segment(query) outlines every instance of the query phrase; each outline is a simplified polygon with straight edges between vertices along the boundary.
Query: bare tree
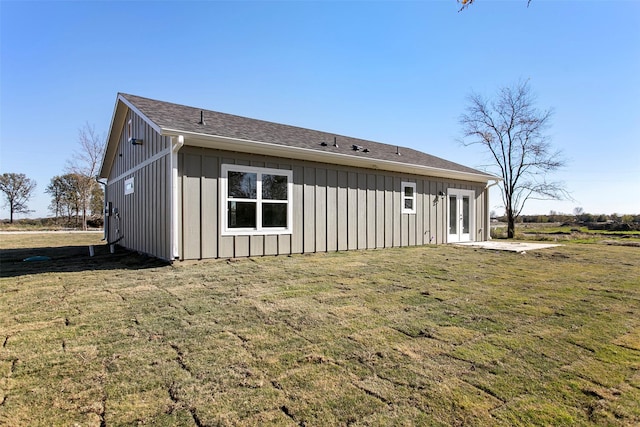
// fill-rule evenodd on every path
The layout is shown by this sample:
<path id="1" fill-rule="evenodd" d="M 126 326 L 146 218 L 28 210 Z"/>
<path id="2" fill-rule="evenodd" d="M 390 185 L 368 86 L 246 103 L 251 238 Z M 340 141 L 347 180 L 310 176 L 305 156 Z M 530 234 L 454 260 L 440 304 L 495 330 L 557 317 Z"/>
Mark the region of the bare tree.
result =
<path id="1" fill-rule="evenodd" d="M 78 131 L 78 139 L 79 149 L 74 154 L 72 159 L 68 164 L 66 169 L 67 173 L 77 175 L 78 179 L 79 205 L 82 215 L 82 223 L 83 229 L 87 229 L 87 213 L 90 208 L 90 202 L 94 187 L 98 185 L 95 178 L 99 170 L 105 147 L 105 136 L 97 134 L 94 126 L 87 123 Z"/>
<path id="2" fill-rule="evenodd" d="M 32 196 L 37 184 L 36 182 L 25 176 L 27 175 L 20 173 L 3 173 L 0 177 L 0 190 L 4 193 L 6 201 L 10 211 L 10 223 L 13 223 L 14 213 L 26 213 L 30 212 L 26 204 Z"/>
<path id="3" fill-rule="evenodd" d="M 553 149 L 545 132 L 550 125 L 552 110 L 541 111 L 535 108 L 535 98 L 527 81 L 521 81 L 511 87 L 504 87 L 499 90 L 495 99 L 490 101 L 473 92 L 468 99 L 469 104 L 460 119 L 463 130 L 463 145 L 479 144 L 488 150 L 493 163 L 489 170 L 495 173 L 503 179 L 500 185 L 508 223 L 507 234 L 509 238 L 513 238 L 515 233 L 515 222 L 528 199 L 556 200 L 570 198 L 562 183 L 546 181 L 547 175 L 565 165 L 565 161 L 559 151 Z"/>

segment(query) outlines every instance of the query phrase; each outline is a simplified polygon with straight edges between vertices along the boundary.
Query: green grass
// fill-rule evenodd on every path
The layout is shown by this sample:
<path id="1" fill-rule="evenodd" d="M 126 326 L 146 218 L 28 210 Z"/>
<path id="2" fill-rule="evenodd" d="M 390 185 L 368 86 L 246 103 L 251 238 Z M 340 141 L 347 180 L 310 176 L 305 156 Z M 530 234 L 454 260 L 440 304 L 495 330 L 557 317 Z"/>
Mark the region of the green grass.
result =
<path id="1" fill-rule="evenodd" d="M 595 235 L 626 237 L 636 237 L 640 236 L 640 231 L 618 231 L 604 230 L 590 229 L 585 226 L 571 225 L 557 226 L 545 226 L 538 224 L 531 225 L 527 224 L 521 226 L 521 231 L 525 233 L 546 234 L 564 234 L 581 233 Z"/>
<path id="2" fill-rule="evenodd" d="M 96 256 L 89 258 L 87 244 L 99 244 L 100 234 L 0 235 L 0 425 L 22 426 L 117 425 L 343 425 L 366 426 L 411 425 L 609 425 L 630 426 L 640 424 L 640 248 L 605 245 L 567 245 L 524 254 L 490 251 L 446 245 L 425 247 L 166 264 L 125 251 L 109 254 L 105 246 L 96 246 Z M 50 255 L 50 262 L 23 262 L 30 255 Z"/>
<path id="3" fill-rule="evenodd" d="M 520 223 L 516 225 L 516 239 L 523 240 L 548 241 L 567 243 L 605 244 L 610 245 L 633 246 L 640 247 L 640 231 L 624 231 L 592 230 L 585 226 L 573 225 L 562 225 L 555 223 Z M 506 226 L 496 226 L 491 229 L 491 237 L 497 239 L 505 239 L 507 234 L 507 230 Z"/>

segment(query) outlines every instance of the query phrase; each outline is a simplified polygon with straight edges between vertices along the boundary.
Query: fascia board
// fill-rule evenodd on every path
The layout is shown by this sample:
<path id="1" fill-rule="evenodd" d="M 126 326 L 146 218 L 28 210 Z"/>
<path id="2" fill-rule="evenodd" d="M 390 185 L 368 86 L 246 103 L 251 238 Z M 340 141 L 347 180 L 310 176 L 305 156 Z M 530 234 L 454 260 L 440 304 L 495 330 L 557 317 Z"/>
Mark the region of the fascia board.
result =
<path id="1" fill-rule="evenodd" d="M 498 178 L 488 174 L 477 174 L 419 165 L 376 159 L 351 156 L 340 153 L 323 152 L 306 148 L 285 146 L 276 144 L 196 133 L 167 128 L 162 128 L 162 135 L 171 136 L 183 135 L 185 139 L 185 145 L 262 155 L 288 158 L 372 169 L 420 175 L 485 183 Z"/>
<path id="2" fill-rule="evenodd" d="M 143 113 L 133 104 L 126 99 L 122 94 L 118 94 L 118 100 L 122 102 L 130 109 L 136 114 L 142 118 L 148 125 L 158 133 L 163 133 L 160 127 L 150 119 Z"/>
<path id="3" fill-rule="evenodd" d="M 123 129 L 127 111 L 131 110 L 139 116 L 151 127 L 157 132 L 161 134 L 161 128 L 151 120 L 130 102 L 121 94 L 118 94 L 110 126 L 109 137 L 103 157 L 101 168 L 98 177 L 101 178 L 108 178 L 111 167 L 115 158 L 115 154 L 121 135 Z"/>
<path id="4" fill-rule="evenodd" d="M 100 178 L 108 178 L 109 173 L 112 166 L 117 148 L 118 142 L 120 138 L 127 110 L 120 101 L 120 97 L 117 98 L 113 113 L 109 130 L 107 144 L 103 156 L 101 167 L 98 176 Z"/>

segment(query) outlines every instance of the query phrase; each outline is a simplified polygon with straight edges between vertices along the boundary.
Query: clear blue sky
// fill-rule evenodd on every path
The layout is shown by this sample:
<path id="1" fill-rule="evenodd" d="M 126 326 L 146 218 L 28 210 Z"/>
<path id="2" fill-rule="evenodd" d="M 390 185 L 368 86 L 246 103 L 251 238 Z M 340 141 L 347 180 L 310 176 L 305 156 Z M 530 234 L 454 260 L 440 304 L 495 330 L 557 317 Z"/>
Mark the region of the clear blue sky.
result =
<path id="1" fill-rule="evenodd" d="M 500 87 L 528 78 L 541 109 L 554 108 L 552 140 L 570 162 L 552 178 L 564 181 L 576 201 L 558 202 L 529 201 L 523 213 L 571 212 L 578 206 L 591 213 L 640 213 L 640 1 L 560 1 L 534 0 L 527 9 L 525 0 L 496 1 L 480 0 L 460 14 L 455 0 L 423 1 L 222 2 L 0 1 L 1 60 L 0 93 L 0 172 L 24 173 L 38 183 L 37 194 L 29 204 L 34 216 L 48 216 L 49 197 L 43 192 L 53 176 L 61 174 L 77 146 L 77 131 L 87 122 L 102 134 L 108 132 L 117 93 L 121 92 L 419 149 L 476 168 L 488 163 L 479 148 L 461 147 L 459 118 L 471 90 L 491 96 Z M 491 208 L 502 214 L 500 194 L 492 192 Z M 8 218 L 8 209 L 3 208 L 0 217 Z"/>

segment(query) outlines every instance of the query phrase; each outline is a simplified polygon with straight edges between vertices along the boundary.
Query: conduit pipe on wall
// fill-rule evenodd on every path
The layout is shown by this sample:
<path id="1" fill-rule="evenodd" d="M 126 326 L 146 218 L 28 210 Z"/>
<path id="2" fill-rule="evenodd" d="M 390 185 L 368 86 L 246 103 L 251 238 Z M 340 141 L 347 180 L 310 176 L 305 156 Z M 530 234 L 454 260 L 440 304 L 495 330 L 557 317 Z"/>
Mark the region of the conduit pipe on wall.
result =
<path id="1" fill-rule="evenodd" d="M 171 248 L 171 260 L 179 259 L 180 255 L 179 250 L 178 238 L 179 234 L 179 224 L 178 211 L 179 207 L 178 192 L 178 152 L 184 144 L 184 135 L 178 135 L 177 138 L 171 137 L 171 156 L 170 160 L 171 170 L 171 183 L 170 187 L 171 195 L 171 228 L 170 232 Z"/>

